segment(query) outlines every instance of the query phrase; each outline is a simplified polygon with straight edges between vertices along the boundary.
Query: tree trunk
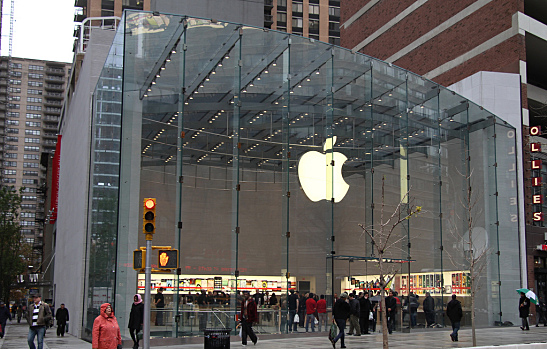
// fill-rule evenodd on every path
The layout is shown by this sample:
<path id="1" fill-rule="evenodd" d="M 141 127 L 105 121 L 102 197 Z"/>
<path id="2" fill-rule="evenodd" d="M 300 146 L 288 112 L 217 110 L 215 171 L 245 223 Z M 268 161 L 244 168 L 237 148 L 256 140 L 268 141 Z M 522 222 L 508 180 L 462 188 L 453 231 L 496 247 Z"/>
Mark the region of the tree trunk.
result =
<path id="1" fill-rule="evenodd" d="M 473 288 L 474 284 L 474 281 L 472 277 L 471 282 L 471 311 L 472 331 L 472 345 L 473 347 L 477 346 L 475 328 L 475 293 Z M 470 269 L 473 270 L 473 268 Z"/>
<path id="2" fill-rule="evenodd" d="M 388 336 L 387 313 L 387 309 L 385 301 L 385 293 L 386 287 L 385 278 L 383 274 L 382 264 L 383 254 L 380 253 L 379 258 L 380 281 L 381 293 L 381 297 L 380 301 L 382 317 L 382 329 L 383 345 L 383 349 L 389 349 Z"/>

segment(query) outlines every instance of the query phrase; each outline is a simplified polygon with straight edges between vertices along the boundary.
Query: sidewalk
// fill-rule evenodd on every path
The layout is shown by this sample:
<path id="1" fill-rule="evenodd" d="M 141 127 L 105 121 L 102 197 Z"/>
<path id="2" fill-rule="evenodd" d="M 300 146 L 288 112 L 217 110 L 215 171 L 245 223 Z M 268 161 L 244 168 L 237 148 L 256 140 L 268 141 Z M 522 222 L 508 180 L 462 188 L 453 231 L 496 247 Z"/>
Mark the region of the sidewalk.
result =
<path id="1" fill-rule="evenodd" d="M 390 348 L 395 349 L 452 348 L 471 348 L 471 330 L 467 328 L 459 331 L 459 342 L 451 342 L 449 337 L 450 329 L 445 328 L 441 329 L 417 329 L 409 333 L 395 333 L 389 336 Z M 477 341 L 479 346 L 484 346 L 537 343 L 543 343 L 533 349 L 540 347 L 547 348 L 547 327 L 531 327 L 530 331 L 521 331 L 519 327 L 494 327 L 477 329 Z M 327 338 L 327 332 L 319 333 L 301 333 L 289 335 L 259 335 L 259 341 L 255 347 L 249 340 L 250 348 L 271 349 L 328 349 L 332 347 Z M 28 348 L 27 340 L 28 324 L 7 324 L 5 339 L 0 339 L 0 349 L 23 349 Z M 44 349 L 91 349 L 91 344 L 67 334 L 63 337 L 57 337 L 55 328 L 49 330 L 44 340 Z M 360 336 L 346 336 L 346 345 L 349 349 L 382 348 L 382 337 L 380 333 Z M 199 344 L 182 344 L 162 346 L 155 344 L 155 340 L 151 340 L 153 348 L 166 349 L 200 349 L 204 348 L 203 340 L 198 339 Z M 241 348 L 241 340 L 235 336 L 231 336 L 231 348 Z M 132 341 L 124 341 L 124 348 L 132 348 Z M 338 342 L 337 348 L 341 347 Z"/>

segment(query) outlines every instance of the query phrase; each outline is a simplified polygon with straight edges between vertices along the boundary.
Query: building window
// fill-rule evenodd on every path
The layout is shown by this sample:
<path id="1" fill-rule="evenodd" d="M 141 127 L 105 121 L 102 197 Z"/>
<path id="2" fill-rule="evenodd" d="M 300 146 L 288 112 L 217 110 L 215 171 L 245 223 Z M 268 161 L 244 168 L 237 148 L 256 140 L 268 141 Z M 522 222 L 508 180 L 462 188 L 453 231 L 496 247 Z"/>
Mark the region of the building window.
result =
<path id="1" fill-rule="evenodd" d="M 6 175 L 16 175 L 16 170 L 3 170 L 3 174 Z"/>
<path id="2" fill-rule="evenodd" d="M 17 159 L 18 154 L 16 153 L 5 153 L 5 157 L 11 159 Z"/>
<path id="3" fill-rule="evenodd" d="M 39 160 L 39 155 L 37 154 L 24 154 L 24 159 L 35 160 Z"/>
<path id="4" fill-rule="evenodd" d="M 284 12 L 278 12 L 277 15 L 277 21 L 279 22 L 286 23 L 287 21 L 287 14 Z"/>
<path id="5" fill-rule="evenodd" d="M 27 102 L 36 103 L 42 103 L 42 98 L 36 97 L 27 97 Z"/>
<path id="6" fill-rule="evenodd" d="M 15 184 L 16 182 L 16 178 L 3 178 L 2 181 L 4 183 L 11 184 Z"/>
<path id="7" fill-rule="evenodd" d="M 24 176 L 38 176 L 38 172 L 36 171 L 32 171 L 24 170 L 23 173 Z"/>
<path id="8" fill-rule="evenodd" d="M 41 127 L 41 123 L 40 122 L 26 121 L 25 124 L 28 127 Z"/>
<path id="9" fill-rule="evenodd" d="M 40 111 L 42 110 L 42 106 L 36 105 L 27 105 L 26 108 L 26 110 L 31 110 Z"/>
<path id="10" fill-rule="evenodd" d="M 25 130 L 25 134 L 28 135 L 35 135 L 39 136 L 40 134 L 40 130 L 35 130 L 29 129 L 31 130 L 26 129 L 28 130 Z"/>
<path id="11" fill-rule="evenodd" d="M 8 103 L 7 107 L 10 109 L 20 109 L 20 104 L 16 104 Z"/>
<path id="12" fill-rule="evenodd" d="M 293 28 L 302 28 L 303 26 L 303 19 L 301 18 L 294 18 L 293 16 L 292 23 Z"/>
<path id="13" fill-rule="evenodd" d="M 7 90 L 11 93 L 19 93 L 21 92 L 21 88 L 17 88 L 11 87 Z"/>
<path id="14" fill-rule="evenodd" d="M 35 218 L 36 213 L 32 212 L 21 212 L 21 217 L 24 218 Z"/>
<path id="15" fill-rule="evenodd" d="M 11 68 L 16 69 L 22 69 L 22 64 L 20 63 L 11 63 L 10 66 Z"/>
<path id="16" fill-rule="evenodd" d="M 312 14 L 319 15 L 319 5 L 311 4 L 309 6 L 309 14 Z"/>
<path id="17" fill-rule="evenodd" d="M 32 188 L 28 187 L 30 188 L 26 188 L 22 191 L 25 193 L 33 193 L 37 192 L 37 188 Z"/>
<path id="18" fill-rule="evenodd" d="M 8 112 L 7 111 L 6 116 L 14 118 L 18 118 L 19 116 L 19 112 Z"/>
<path id="19" fill-rule="evenodd" d="M 38 143 L 38 144 L 40 143 L 40 139 L 38 138 L 25 138 L 25 143 Z"/>
<path id="20" fill-rule="evenodd" d="M 339 31 L 339 22 L 329 22 L 329 30 L 334 31 Z"/>
<path id="21" fill-rule="evenodd" d="M 334 45 L 338 45 L 339 47 L 340 43 L 340 38 L 338 37 L 329 37 L 329 43 L 333 44 Z"/>
<path id="22" fill-rule="evenodd" d="M 329 7 L 329 15 L 332 16 L 340 17 L 340 8 L 338 7 Z"/>
<path id="23" fill-rule="evenodd" d="M 33 73 L 29 73 L 28 75 L 29 79 L 42 79 L 44 75 L 43 74 Z"/>
<path id="24" fill-rule="evenodd" d="M 43 71 L 44 70 L 44 66 L 36 65 L 29 65 L 28 69 L 31 70 Z"/>
<path id="25" fill-rule="evenodd" d="M 22 179 L 22 183 L 25 184 L 36 185 L 38 184 L 38 180 L 36 179 L 24 179 L 26 178 Z M 24 208 L 22 204 L 21 208 L 24 209 L 32 209 L 34 208 L 25 207 Z"/>
<path id="26" fill-rule="evenodd" d="M 10 136 L 6 136 L 5 139 L 8 142 L 18 142 L 18 137 Z"/>
<path id="27" fill-rule="evenodd" d="M 10 74 L 10 76 L 15 77 L 22 77 L 22 72 L 18 71 L 11 71 Z"/>
<path id="28" fill-rule="evenodd" d="M 7 99 L 10 101 L 19 101 L 21 100 L 21 96 L 11 96 Z"/>
<path id="29" fill-rule="evenodd" d="M 23 226 L 34 226 L 35 224 L 35 222 L 33 221 L 20 221 L 20 225 Z"/>
<path id="30" fill-rule="evenodd" d="M 27 94 L 42 95 L 43 91 L 41 90 L 32 89 L 28 89 L 27 92 Z"/>
<path id="31" fill-rule="evenodd" d="M 28 151 L 39 152 L 40 150 L 41 149 L 37 146 L 24 146 L 24 151 Z"/>
<path id="32" fill-rule="evenodd" d="M 8 120 L 10 119 L 6 120 L 6 124 L 8 125 L 12 125 L 17 126 L 19 125 L 19 120 Z"/>
<path id="33" fill-rule="evenodd" d="M 27 168 L 39 168 L 39 164 L 38 163 L 30 162 L 24 162 L 24 166 L 22 167 Z"/>
<path id="34" fill-rule="evenodd" d="M 39 81 L 28 81 L 28 86 L 38 87 L 42 87 L 43 86 L 43 82 Z"/>
<path id="35" fill-rule="evenodd" d="M 10 85 L 21 85 L 21 80 L 17 80 L 11 79 L 9 81 Z"/>
<path id="36" fill-rule="evenodd" d="M 15 161 L 5 161 L 3 162 L 5 167 L 17 167 L 17 162 Z"/>
<path id="37" fill-rule="evenodd" d="M 7 128 L 6 131 L 6 133 L 17 134 L 19 133 L 19 129 L 15 128 Z"/>
<path id="38" fill-rule="evenodd" d="M 279 6 L 286 7 L 287 5 L 287 0 L 277 0 L 277 5 Z"/>
<path id="39" fill-rule="evenodd" d="M 41 119 L 41 114 L 27 113 L 26 116 L 27 119 Z"/>
<path id="40" fill-rule="evenodd" d="M 309 23 L 309 29 L 312 31 L 319 31 L 319 21 L 317 20 L 311 20 L 310 18 Z"/>
<path id="41" fill-rule="evenodd" d="M 12 150 L 16 151 L 18 150 L 18 146 L 16 145 L 6 145 L 4 146 L 5 150 Z"/>
<path id="42" fill-rule="evenodd" d="M 293 2 L 292 6 L 292 10 L 293 12 L 302 13 L 303 11 L 303 4 L 300 2 Z"/>

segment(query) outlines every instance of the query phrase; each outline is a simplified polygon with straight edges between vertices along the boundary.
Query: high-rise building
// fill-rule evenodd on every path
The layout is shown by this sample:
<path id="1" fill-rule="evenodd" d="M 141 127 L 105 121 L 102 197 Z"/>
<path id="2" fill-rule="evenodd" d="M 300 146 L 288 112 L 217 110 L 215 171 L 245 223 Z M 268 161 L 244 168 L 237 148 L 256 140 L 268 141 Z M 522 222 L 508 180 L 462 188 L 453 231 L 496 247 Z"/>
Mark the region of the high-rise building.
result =
<path id="1" fill-rule="evenodd" d="M 544 135 L 547 127 L 547 69 L 544 63 L 547 50 L 547 7 L 542 0 L 473 0 L 452 2 L 449 7 L 445 2 L 421 1 L 370 0 L 344 1 L 341 10 L 341 42 L 344 47 L 373 56 L 412 71 L 443 85 L 482 105 L 516 127 L 516 151 L 519 155 L 518 168 L 522 181 L 518 184 L 520 195 L 512 202 L 520 209 L 519 229 L 520 249 L 528 251 L 521 261 L 521 276 L 523 284 L 535 290 L 540 297 L 547 297 L 547 226 L 544 219 L 547 208 L 545 182 L 547 155 L 540 145 L 543 141 L 537 137 L 542 133 L 534 126 L 542 126 Z M 494 251 L 503 256 L 504 251 Z M 536 131 L 530 135 L 530 128 Z"/>
<path id="2" fill-rule="evenodd" d="M 2 185 L 13 186 L 17 189 L 24 187 L 21 206 L 20 223 L 25 240 L 33 246 L 35 252 L 33 263 L 41 264 L 45 222 L 48 212 L 45 212 L 46 172 L 47 157 L 54 155 L 57 139 L 57 130 L 65 93 L 67 75 L 71 65 L 67 63 L 18 58 L 12 58 L 8 65 L 8 57 L 0 57 L 0 180 Z"/>
<path id="3" fill-rule="evenodd" d="M 75 22 L 80 22 L 89 17 L 121 17 L 123 10 L 127 9 L 182 14 L 194 16 L 215 18 L 220 20 L 244 23 L 296 34 L 334 44 L 340 45 L 340 0 L 264 0 L 262 6 L 261 1 L 229 0 L 218 1 L 212 0 L 203 0 L 199 1 L 183 0 L 75 0 L 75 6 L 79 8 L 75 15 Z"/>

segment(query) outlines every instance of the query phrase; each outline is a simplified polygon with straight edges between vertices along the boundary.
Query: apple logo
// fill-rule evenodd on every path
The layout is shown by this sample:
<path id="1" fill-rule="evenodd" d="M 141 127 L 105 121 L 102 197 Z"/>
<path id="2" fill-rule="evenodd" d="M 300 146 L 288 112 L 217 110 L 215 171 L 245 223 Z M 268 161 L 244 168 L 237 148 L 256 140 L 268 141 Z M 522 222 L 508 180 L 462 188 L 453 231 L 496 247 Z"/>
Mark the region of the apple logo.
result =
<path id="1" fill-rule="evenodd" d="M 316 202 L 322 200 L 330 200 L 334 197 L 334 202 L 340 202 L 345 196 L 349 188 L 349 186 L 342 177 L 342 167 L 347 158 L 344 154 L 337 152 L 332 152 L 332 159 L 334 162 L 334 166 L 331 165 L 330 157 L 326 154 L 315 151 L 308 151 L 300 158 L 298 166 L 298 176 L 304 192 L 311 201 Z M 336 136 L 327 139 L 323 147 L 324 152 L 333 148 L 336 141 Z"/>

